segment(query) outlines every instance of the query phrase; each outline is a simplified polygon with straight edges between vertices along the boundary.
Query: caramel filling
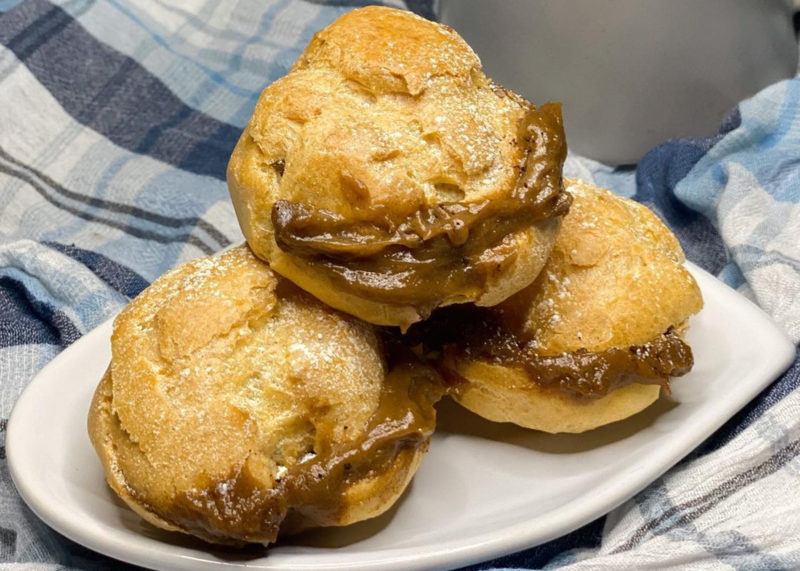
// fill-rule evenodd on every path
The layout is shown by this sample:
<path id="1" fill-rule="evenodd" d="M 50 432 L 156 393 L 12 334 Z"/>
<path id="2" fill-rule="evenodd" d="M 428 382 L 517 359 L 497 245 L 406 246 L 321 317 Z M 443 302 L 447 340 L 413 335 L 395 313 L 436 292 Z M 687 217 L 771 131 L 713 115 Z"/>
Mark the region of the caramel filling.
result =
<path id="1" fill-rule="evenodd" d="M 453 384 L 449 389 L 457 393 L 466 381 L 446 364 L 463 360 L 488 362 L 525 370 L 528 378 L 527 383 L 507 387 L 522 390 L 534 386 L 577 399 L 599 399 L 622 387 L 633 383 L 661 385 L 669 391 L 669 379 L 688 373 L 694 363 L 691 349 L 672 328 L 648 343 L 626 347 L 614 347 L 599 351 L 580 349 L 555 355 L 542 355 L 535 347 L 535 341 L 523 339 L 502 325 L 490 310 L 464 306 L 445 312 L 435 319 L 435 324 L 412 331 L 414 337 L 412 342 L 422 343 L 427 352 L 439 352 L 444 356 L 442 373 Z"/>
<path id="2" fill-rule="evenodd" d="M 276 242 L 281 249 L 301 258 L 336 284 L 358 295 L 386 303 L 416 306 L 424 316 L 444 300 L 450 298 L 476 299 L 485 291 L 490 278 L 500 273 L 512 263 L 517 253 L 503 242 L 504 238 L 535 223 L 566 214 L 572 199 L 563 189 L 562 166 L 566 156 L 566 146 L 559 104 L 546 104 L 537 109 L 531 106 L 520 124 L 517 140 L 521 150 L 516 183 L 505 197 L 476 203 L 449 202 L 421 208 L 409 219 L 395 224 L 388 215 L 377 221 L 352 221 L 334 213 L 314 209 L 307 205 L 279 200 L 273 205 L 272 216 Z"/>

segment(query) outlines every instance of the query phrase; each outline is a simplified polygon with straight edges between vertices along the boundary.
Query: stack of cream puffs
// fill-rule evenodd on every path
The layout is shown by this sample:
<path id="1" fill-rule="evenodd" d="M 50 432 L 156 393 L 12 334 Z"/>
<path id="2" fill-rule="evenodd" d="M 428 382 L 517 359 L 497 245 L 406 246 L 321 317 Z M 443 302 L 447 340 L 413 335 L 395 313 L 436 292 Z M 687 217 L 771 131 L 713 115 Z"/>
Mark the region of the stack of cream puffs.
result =
<path id="1" fill-rule="evenodd" d="M 703 306 L 698 287 L 684 267 L 680 245 L 664 225 L 644 207 L 587 184 L 562 179 L 566 145 L 558 104 L 535 106 L 485 77 L 477 56 L 453 30 L 403 11 L 369 6 L 346 14 L 315 36 L 288 75 L 266 88 L 230 159 L 227 181 L 246 244 L 178 267 L 148 287 L 115 319 L 110 367 L 98 387 L 89 413 L 89 433 L 112 489 L 140 516 L 154 525 L 222 544 L 271 543 L 281 534 L 313 527 L 345 525 L 384 513 L 402 493 L 419 466 L 435 427 L 435 405 L 444 393 L 482 417 L 551 432 L 580 432 L 635 414 L 668 390 L 670 378 L 686 373 L 692 366 L 692 352 L 683 339 L 689 317 Z"/>

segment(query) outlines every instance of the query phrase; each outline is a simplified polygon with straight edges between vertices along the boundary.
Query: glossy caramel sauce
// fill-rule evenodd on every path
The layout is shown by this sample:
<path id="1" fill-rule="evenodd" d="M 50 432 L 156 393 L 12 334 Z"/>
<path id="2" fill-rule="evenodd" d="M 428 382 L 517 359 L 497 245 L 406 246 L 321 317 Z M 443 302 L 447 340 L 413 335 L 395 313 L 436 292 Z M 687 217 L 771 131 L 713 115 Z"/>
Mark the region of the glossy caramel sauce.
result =
<path id="1" fill-rule="evenodd" d="M 413 326 L 409 333 L 409 343 L 421 346 L 427 355 L 436 358 L 440 364 L 443 377 L 449 382 L 451 391 L 457 392 L 465 381 L 449 365 L 461 360 L 482 361 L 525 370 L 529 381 L 523 385 L 511 387 L 523 390 L 533 385 L 574 399 L 595 399 L 604 397 L 616 389 L 633 383 L 662 385 L 668 392 L 670 378 L 687 374 L 693 365 L 692 349 L 671 329 L 647 343 L 625 347 L 612 347 L 596 352 L 584 348 L 554 355 L 543 355 L 536 349 L 534 340 L 520 337 L 505 326 L 494 309 L 464 305 L 439 310 L 430 321 Z"/>

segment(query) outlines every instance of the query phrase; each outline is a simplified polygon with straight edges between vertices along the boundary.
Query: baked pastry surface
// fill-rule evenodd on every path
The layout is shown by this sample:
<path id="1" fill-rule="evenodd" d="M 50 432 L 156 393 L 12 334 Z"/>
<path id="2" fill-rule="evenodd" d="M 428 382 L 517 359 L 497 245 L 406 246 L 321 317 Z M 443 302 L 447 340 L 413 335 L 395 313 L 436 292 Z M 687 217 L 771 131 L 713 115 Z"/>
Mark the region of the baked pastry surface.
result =
<path id="1" fill-rule="evenodd" d="M 243 245 L 219 256 L 200 259 L 168 272 L 130 303 L 114 322 L 111 366 L 97 390 L 89 415 L 90 437 L 104 465 L 109 484 L 130 507 L 157 527 L 188 533 L 215 543 L 273 542 L 279 531 L 297 531 L 307 527 L 342 525 L 379 515 L 399 497 L 419 465 L 434 427 L 437 392 L 422 364 L 387 349 L 374 327 L 330 309 L 275 274 Z"/>
<path id="2" fill-rule="evenodd" d="M 496 307 L 456 317 L 449 327 L 459 332 L 442 353 L 440 365 L 454 383 L 449 392 L 466 407 L 491 420 L 506 421 L 549 432 L 580 432 L 630 416 L 655 402 L 670 377 L 686 373 L 692 364 L 691 350 L 681 339 L 688 317 L 702 308 L 700 289 L 682 263 L 684 257 L 678 241 L 648 208 L 581 181 L 567 180 L 567 188 L 574 198 L 549 261 L 534 283 Z"/>
<path id="3" fill-rule="evenodd" d="M 478 57 L 453 30 L 407 12 L 374 6 L 351 11 L 317 34 L 288 74 L 265 89 L 228 165 L 228 184 L 241 227 L 253 251 L 279 273 L 328 304 L 372 323 L 405 327 L 427 316 L 437 306 L 465 302 L 493 306 L 532 282 L 548 256 L 570 198 L 563 192 L 561 169 L 566 151 L 559 105 L 548 104 L 538 108 L 493 83 L 482 73 Z"/>

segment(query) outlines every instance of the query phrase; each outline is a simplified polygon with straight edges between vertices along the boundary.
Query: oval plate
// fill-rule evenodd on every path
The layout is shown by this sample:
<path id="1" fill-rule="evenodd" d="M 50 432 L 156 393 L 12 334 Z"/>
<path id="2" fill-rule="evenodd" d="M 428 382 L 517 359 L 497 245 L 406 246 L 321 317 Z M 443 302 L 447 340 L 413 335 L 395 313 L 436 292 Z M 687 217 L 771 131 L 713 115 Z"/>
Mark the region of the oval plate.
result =
<path id="1" fill-rule="evenodd" d="M 19 399 L 7 427 L 6 444 L 11 475 L 24 500 L 41 519 L 69 538 L 99 552 L 141 566 L 163 569 L 196 570 L 224 568 L 334 570 L 417 570 L 457 567 L 527 548 L 569 532 L 613 509 L 637 493 L 696 447 L 787 368 L 794 358 L 794 346 L 760 309 L 705 272 L 690 265 L 704 295 L 705 309 L 692 319 L 688 337 L 697 361 L 691 373 L 672 382 L 674 402 L 664 398 L 635 417 L 580 435 L 551 435 L 485 421 L 448 401 L 439 406 L 439 425 L 429 452 L 412 485 L 394 508 L 379 518 L 344 528 L 319 530 L 286 540 L 268 549 L 260 547 L 236 550 L 216 548 L 180 534 L 165 532 L 148 525 L 120 502 L 104 482 L 102 469 L 87 437 L 86 420 L 92 394 L 110 360 L 110 320 L 67 348 L 38 374 Z"/>

